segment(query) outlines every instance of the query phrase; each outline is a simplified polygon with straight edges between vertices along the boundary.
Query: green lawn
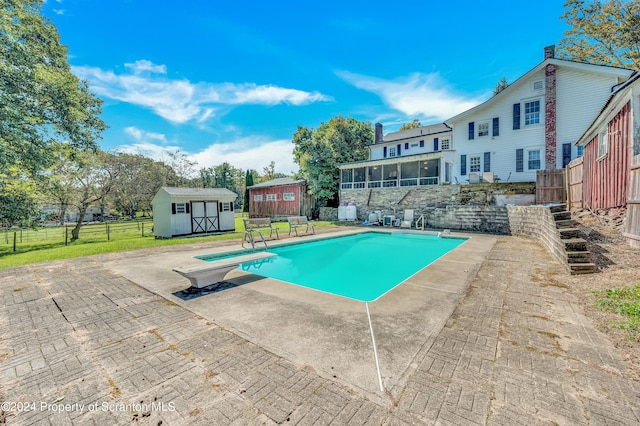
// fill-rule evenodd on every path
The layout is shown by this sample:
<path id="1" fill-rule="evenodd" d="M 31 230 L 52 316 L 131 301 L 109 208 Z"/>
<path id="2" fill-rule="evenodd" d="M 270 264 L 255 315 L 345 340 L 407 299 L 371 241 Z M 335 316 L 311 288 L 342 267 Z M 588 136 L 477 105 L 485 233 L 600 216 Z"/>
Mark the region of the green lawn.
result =
<path id="1" fill-rule="evenodd" d="M 236 216 L 236 231 L 215 235 L 167 239 L 155 239 L 151 232 L 152 222 L 144 222 L 144 236 L 142 222 L 129 222 L 109 223 L 109 235 L 105 224 L 86 225 L 81 228 L 80 239 L 65 246 L 65 227 L 58 227 L 42 228 L 38 230 L 22 230 L 22 236 L 18 230 L 16 236 L 16 252 L 13 251 L 14 231 L 9 231 L 0 235 L 0 269 L 54 260 L 73 258 L 98 254 L 152 247 L 215 241 L 240 239 L 244 230 L 242 217 Z M 338 226 L 330 222 L 316 221 L 316 228 L 326 228 Z M 286 234 L 288 227 L 286 222 L 275 223 L 281 234 Z M 69 240 L 71 232 L 71 227 L 69 227 Z"/>
<path id="2" fill-rule="evenodd" d="M 634 286 L 595 292 L 598 297 L 595 304 L 601 309 L 606 311 L 613 312 L 621 316 L 621 320 L 616 323 L 616 326 L 626 331 L 628 339 L 640 341 L 640 284 Z"/>

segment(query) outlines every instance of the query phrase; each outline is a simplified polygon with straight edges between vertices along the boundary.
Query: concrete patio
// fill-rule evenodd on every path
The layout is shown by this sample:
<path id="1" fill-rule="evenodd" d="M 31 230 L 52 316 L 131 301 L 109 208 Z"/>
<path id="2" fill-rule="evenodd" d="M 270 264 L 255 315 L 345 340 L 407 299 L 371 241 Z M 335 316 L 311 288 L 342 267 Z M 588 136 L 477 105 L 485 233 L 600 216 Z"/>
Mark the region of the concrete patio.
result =
<path id="1" fill-rule="evenodd" d="M 567 289 L 539 280 L 541 269 L 562 280 L 564 269 L 536 243 L 521 238 L 475 235 L 467 242 L 369 306 L 385 391 L 380 392 L 365 304 L 237 271 L 228 275 L 229 286 L 206 295 L 186 300 L 175 295 L 190 283 L 170 269 L 194 262 L 192 255 L 233 249 L 238 242 L 152 249 L 54 262 L 0 271 L 0 392 L 4 420 L 10 424 L 123 424 L 138 420 L 153 424 L 484 424 L 640 424 L 640 385 L 625 376 L 626 368 L 609 341 L 591 325 Z"/>

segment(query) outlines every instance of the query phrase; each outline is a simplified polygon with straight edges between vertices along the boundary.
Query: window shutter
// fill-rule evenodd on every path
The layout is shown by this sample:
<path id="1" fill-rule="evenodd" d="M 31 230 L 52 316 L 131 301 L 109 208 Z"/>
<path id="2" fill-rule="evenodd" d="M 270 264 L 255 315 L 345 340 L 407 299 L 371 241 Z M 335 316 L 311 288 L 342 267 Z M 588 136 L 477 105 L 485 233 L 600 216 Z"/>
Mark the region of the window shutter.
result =
<path id="1" fill-rule="evenodd" d="M 176 214 L 176 203 L 171 203 L 172 214 Z"/>
<path id="2" fill-rule="evenodd" d="M 232 202 L 229 203 L 230 207 L 230 211 L 232 211 L 233 213 L 234 209 L 234 203 Z"/>
<path id="3" fill-rule="evenodd" d="M 466 169 L 466 155 L 461 155 L 460 159 L 460 165 L 461 175 L 464 176 L 467 174 Z"/>
<path id="4" fill-rule="evenodd" d="M 475 132 L 474 126 L 474 122 L 469 122 L 468 125 L 468 139 L 473 141 Z"/>
<path id="5" fill-rule="evenodd" d="M 434 151 L 438 151 L 439 140 L 438 138 L 434 138 Z"/>
<path id="6" fill-rule="evenodd" d="M 571 160 L 571 143 L 566 143 L 562 145 L 563 151 L 563 168 L 567 166 L 567 165 Z"/>
<path id="7" fill-rule="evenodd" d="M 522 149 L 517 149 L 516 152 L 516 172 L 523 172 L 523 160 L 524 150 Z"/>
<path id="8" fill-rule="evenodd" d="M 520 128 L 520 103 L 515 103 L 517 104 L 513 104 L 513 130 L 521 129 Z"/>
<path id="9" fill-rule="evenodd" d="M 384 147 L 383 150 L 383 157 L 386 158 L 387 156 L 387 147 Z"/>
<path id="10" fill-rule="evenodd" d="M 484 155 L 484 172 L 490 172 L 491 170 L 491 165 L 490 160 L 491 162 L 491 153 L 489 152 L 485 152 Z"/>
<path id="11" fill-rule="evenodd" d="M 499 117 L 495 117 L 494 119 L 493 117 L 493 136 L 499 136 Z"/>
<path id="12" fill-rule="evenodd" d="M 397 146 L 397 151 L 396 155 L 399 156 L 401 155 L 401 146 L 399 143 Z"/>
<path id="13" fill-rule="evenodd" d="M 185 210 L 188 215 L 190 212 L 190 203 L 186 203 L 185 206 L 186 210 Z"/>

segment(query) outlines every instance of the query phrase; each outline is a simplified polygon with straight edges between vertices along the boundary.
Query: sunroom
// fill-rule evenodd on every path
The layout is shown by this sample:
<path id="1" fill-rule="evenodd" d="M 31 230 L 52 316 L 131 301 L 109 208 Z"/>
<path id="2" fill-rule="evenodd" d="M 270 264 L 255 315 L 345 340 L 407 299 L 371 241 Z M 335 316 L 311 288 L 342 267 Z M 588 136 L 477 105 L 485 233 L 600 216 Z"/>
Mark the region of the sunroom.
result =
<path id="1" fill-rule="evenodd" d="M 444 162 L 441 153 L 430 153 L 411 156 L 347 163 L 340 165 L 340 190 L 356 189 L 389 188 L 437 185 L 449 180 L 446 171 L 451 172 L 451 163 Z"/>

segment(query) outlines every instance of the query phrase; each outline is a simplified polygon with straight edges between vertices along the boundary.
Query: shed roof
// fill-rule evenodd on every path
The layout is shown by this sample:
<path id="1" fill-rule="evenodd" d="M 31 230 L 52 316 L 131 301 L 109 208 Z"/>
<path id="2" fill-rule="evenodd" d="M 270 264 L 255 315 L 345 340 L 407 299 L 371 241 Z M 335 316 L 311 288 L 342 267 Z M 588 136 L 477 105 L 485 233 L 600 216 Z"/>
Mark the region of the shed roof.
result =
<path id="1" fill-rule="evenodd" d="M 206 197 L 232 197 L 236 198 L 237 194 L 225 188 L 205 188 L 161 187 L 160 189 L 164 191 L 173 196 L 183 196 Z"/>
<path id="2" fill-rule="evenodd" d="M 278 178 L 267 181 L 250 186 L 249 188 L 257 188 L 270 187 L 290 185 L 304 183 L 305 181 L 304 179 L 300 179 L 296 180 L 290 177 L 286 177 L 282 178 Z"/>

